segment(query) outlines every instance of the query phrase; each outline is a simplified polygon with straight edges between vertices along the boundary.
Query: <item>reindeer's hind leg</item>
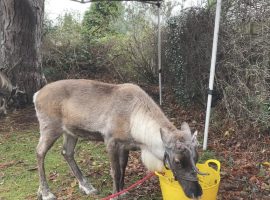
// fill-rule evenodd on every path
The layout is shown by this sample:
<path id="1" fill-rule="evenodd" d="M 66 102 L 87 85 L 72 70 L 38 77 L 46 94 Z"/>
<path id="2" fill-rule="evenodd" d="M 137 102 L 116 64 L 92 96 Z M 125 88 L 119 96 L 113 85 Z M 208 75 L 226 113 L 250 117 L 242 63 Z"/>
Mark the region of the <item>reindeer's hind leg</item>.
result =
<path id="1" fill-rule="evenodd" d="M 83 193 L 87 194 L 93 194 L 97 193 L 97 191 L 92 185 L 88 183 L 86 178 L 84 177 L 77 164 L 74 158 L 74 149 L 76 145 L 78 139 L 75 137 L 69 134 L 64 134 L 64 142 L 62 154 L 69 165 L 74 175 L 77 179 L 79 182 L 79 187 Z"/>
<path id="2" fill-rule="evenodd" d="M 38 195 L 38 199 L 49 200 L 53 200 L 57 198 L 51 193 L 46 178 L 44 165 L 44 161 L 46 154 L 50 148 L 51 148 L 54 143 L 61 135 L 61 128 L 56 128 L 56 127 L 53 123 L 49 124 L 50 123 L 44 123 L 40 121 L 40 137 L 39 142 L 37 146 L 36 151 L 38 165 L 39 179 L 40 183 L 39 184 Z"/>

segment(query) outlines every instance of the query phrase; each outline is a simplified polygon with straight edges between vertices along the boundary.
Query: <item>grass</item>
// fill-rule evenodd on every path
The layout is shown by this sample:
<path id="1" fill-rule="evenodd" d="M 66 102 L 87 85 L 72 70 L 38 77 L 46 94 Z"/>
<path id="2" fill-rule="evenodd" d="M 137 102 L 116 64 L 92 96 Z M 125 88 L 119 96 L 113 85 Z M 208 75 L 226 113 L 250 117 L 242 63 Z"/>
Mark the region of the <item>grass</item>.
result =
<path id="1" fill-rule="evenodd" d="M 202 163 L 203 163 L 208 160 L 211 159 L 217 159 L 217 157 L 214 151 L 208 150 L 203 151 L 200 155 L 199 161 L 197 162 Z"/>
<path id="2" fill-rule="evenodd" d="M 35 135 L 35 133 L 27 133 L 27 137 L 23 137 L 25 136 L 20 134 L 8 135 L 0 135 L 0 160 L 2 165 L 0 175 L 0 199 L 25 199 L 25 195 L 35 193 L 32 188 L 37 188 L 37 179 L 38 181 L 37 173 L 36 173 L 30 169 L 35 167 L 35 145 L 39 135 Z"/>
<path id="3" fill-rule="evenodd" d="M 75 159 L 85 175 L 99 192 L 98 196 L 87 197 L 79 192 L 77 181 L 71 172 L 66 162 L 61 154 L 62 146 L 62 138 L 60 138 L 48 153 L 45 162 L 46 173 L 49 185 L 53 193 L 60 199 L 100 199 L 111 194 L 112 182 L 109 169 L 110 169 L 107 154 L 103 143 L 93 143 L 88 141 L 80 140 L 77 145 Z M 38 187 L 38 177 L 36 161 L 35 150 L 39 138 L 39 134 L 37 128 L 32 128 L 34 129 L 20 132 L 16 132 L 5 134 L 0 134 L 0 200 L 21 200 L 23 199 L 32 200 L 37 198 L 36 194 Z M 130 196 L 138 195 L 138 199 L 144 200 L 155 199 L 161 199 L 160 190 L 152 192 L 149 199 L 147 193 L 140 194 L 142 191 L 135 189 Z M 131 177 L 127 178 L 127 186 L 133 183 L 137 180 L 143 177 L 145 173 L 136 176 L 136 172 L 131 174 Z M 159 187 L 156 179 L 153 184 Z M 152 185 L 154 181 L 149 181 Z M 149 186 L 143 186 L 144 189 Z"/>
<path id="4" fill-rule="evenodd" d="M 36 164 L 35 149 L 36 145 L 38 142 L 39 135 L 36 130 L 23 133 L 14 133 L 10 135 L 0 135 L 0 181 L 0 200 L 35 199 L 38 186 L 38 177 Z M 66 162 L 60 153 L 62 148 L 62 142 L 60 138 L 48 153 L 46 159 L 46 167 L 48 182 L 53 192 L 59 197 L 57 194 L 67 196 L 75 195 L 81 199 L 85 198 L 78 192 L 77 183 L 70 171 Z M 91 176 L 94 181 L 97 177 L 99 179 L 96 185 L 93 181 L 93 184 L 100 190 L 102 195 L 106 195 L 110 193 L 110 189 L 112 184 L 111 178 L 108 170 L 104 170 L 104 168 L 109 169 L 109 163 L 105 151 L 104 145 L 100 144 L 95 144 L 89 145 L 89 142 L 84 141 L 80 141 L 77 148 L 77 160 L 79 164 L 82 168 L 92 168 L 93 174 L 86 174 L 87 177 Z M 89 166 L 89 157 L 86 159 L 86 152 L 91 152 L 90 160 L 94 160 L 91 166 Z M 65 187 L 69 187 L 65 192 Z M 60 187 L 61 189 L 56 189 Z"/>

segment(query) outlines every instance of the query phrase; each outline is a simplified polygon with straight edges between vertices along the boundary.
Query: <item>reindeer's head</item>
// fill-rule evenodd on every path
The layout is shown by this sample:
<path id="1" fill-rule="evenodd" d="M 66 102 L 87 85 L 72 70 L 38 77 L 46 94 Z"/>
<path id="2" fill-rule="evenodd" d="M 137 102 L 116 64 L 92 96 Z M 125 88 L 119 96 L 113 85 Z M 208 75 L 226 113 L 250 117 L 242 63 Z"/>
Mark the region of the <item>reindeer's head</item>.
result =
<path id="1" fill-rule="evenodd" d="M 170 131 L 161 129 L 161 137 L 165 146 L 164 163 L 165 167 L 167 167 L 171 169 L 174 175 L 175 179 L 179 182 L 183 189 L 187 197 L 192 198 L 196 198 L 202 196 L 202 189 L 199 183 L 198 184 L 197 174 L 204 174 L 199 172 L 195 164 L 198 160 L 197 147 L 198 143 L 196 138 L 197 132 L 192 135 L 189 127 L 187 123 L 183 123 L 180 130 L 176 130 Z"/>
<path id="2" fill-rule="evenodd" d="M 23 91 L 18 89 L 18 86 L 14 87 L 13 87 L 9 98 L 8 101 L 8 106 L 10 107 L 19 108 L 23 108 L 27 103 L 27 96 L 25 92 Z"/>

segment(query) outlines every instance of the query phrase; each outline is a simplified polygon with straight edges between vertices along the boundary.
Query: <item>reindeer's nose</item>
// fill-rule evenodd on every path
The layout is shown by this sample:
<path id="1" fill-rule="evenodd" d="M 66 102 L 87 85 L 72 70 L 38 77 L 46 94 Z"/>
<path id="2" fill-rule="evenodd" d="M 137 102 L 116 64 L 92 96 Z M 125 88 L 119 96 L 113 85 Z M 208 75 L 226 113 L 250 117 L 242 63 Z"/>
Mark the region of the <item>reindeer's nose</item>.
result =
<path id="1" fill-rule="evenodd" d="M 192 198 L 197 198 L 201 196 L 202 194 L 202 190 L 201 186 L 197 183 L 194 183 L 192 187 L 191 187 L 185 191 L 187 197 Z"/>

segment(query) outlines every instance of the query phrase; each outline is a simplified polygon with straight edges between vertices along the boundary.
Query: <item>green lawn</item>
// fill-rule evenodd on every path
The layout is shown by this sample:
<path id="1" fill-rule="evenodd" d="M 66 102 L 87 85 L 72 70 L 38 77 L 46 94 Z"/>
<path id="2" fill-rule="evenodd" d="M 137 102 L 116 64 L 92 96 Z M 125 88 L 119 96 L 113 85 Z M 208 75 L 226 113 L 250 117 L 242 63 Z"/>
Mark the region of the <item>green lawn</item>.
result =
<path id="1" fill-rule="evenodd" d="M 108 158 L 103 143 L 92 143 L 88 141 L 80 140 L 76 148 L 76 159 L 83 172 L 92 183 L 99 190 L 99 195 L 94 197 L 88 197 L 80 193 L 78 189 L 78 184 L 75 178 L 72 174 L 60 152 L 62 148 L 62 139 L 61 137 L 48 153 L 46 157 L 46 172 L 49 184 L 52 191 L 59 199 L 100 199 L 111 194 L 112 182 L 110 175 Z M 21 132 L 17 132 L 5 134 L 0 134 L 0 200 L 7 200 L 36 199 L 36 193 L 38 186 L 38 177 L 36 164 L 35 149 L 38 142 L 39 134 L 37 128 Z M 152 178 L 148 183 L 132 190 L 130 194 L 124 199 L 134 199 L 134 194 L 137 199 L 162 199 L 158 183 L 157 178 Z M 138 160 L 131 161 L 131 164 L 127 170 L 127 177 L 126 179 L 127 185 L 133 184 L 137 180 L 145 176 L 146 172 L 141 170 L 141 165 Z M 136 172 L 136 165 L 140 165 L 139 172 Z"/>
<path id="2" fill-rule="evenodd" d="M 38 179 L 35 150 L 39 138 L 39 134 L 37 124 L 33 110 L 27 109 L 20 113 L 14 114 L 9 118 L 0 121 L 0 200 L 24 200 L 22 199 L 32 200 L 37 199 L 36 192 L 38 188 Z M 103 143 L 94 143 L 87 141 L 79 140 L 75 150 L 76 152 L 75 159 L 85 175 L 99 192 L 98 196 L 86 196 L 80 193 L 76 179 L 72 174 L 66 162 L 61 154 L 62 146 L 62 138 L 59 139 L 46 156 L 46 173 L 49 185 L 52 191 L 60 200 L 87 199 L 101 199 L 111 194 L 112 186 L 112 180 L 110 174 L 110 169 L 107 154 Z M 162 198 L 159 183 L 157 177 L 153 177 L 142 185 L 131 190 L 123 199 L 128 200 L 161 200 Z M 147 173 L 140 160 L 140 152 L 131 152 L 125 179 L 126 187 L 131 185 L 138 180 L 143 178 Z M 201 161 L 216 157 L 212 151 L 205 151 L 200 160 Z"/>

